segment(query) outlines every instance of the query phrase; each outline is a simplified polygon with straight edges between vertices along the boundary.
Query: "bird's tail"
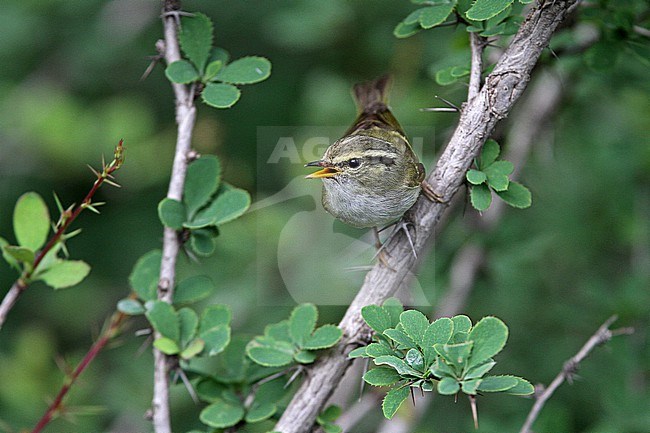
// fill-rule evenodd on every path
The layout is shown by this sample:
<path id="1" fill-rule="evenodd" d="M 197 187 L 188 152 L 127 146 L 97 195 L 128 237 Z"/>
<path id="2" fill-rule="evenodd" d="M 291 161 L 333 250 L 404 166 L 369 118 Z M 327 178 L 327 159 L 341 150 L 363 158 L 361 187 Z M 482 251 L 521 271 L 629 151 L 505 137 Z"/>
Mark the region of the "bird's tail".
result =
<path id="1" fill-rule="evenodd" d="M 400 125 L 388 108 L 387 104 L 389 87 L 391 82 L 391 78 L 388 74 L 371 81 L 357 84 L 353 87 L 354 97 L 358 110 L 358 116 L 355 122 L 349 129 L 346 134 L 355 134 L 373 128 L 378 128 L 384 130 L 392 130 L 397 132 L 403 136 L 404 133 Z"/>

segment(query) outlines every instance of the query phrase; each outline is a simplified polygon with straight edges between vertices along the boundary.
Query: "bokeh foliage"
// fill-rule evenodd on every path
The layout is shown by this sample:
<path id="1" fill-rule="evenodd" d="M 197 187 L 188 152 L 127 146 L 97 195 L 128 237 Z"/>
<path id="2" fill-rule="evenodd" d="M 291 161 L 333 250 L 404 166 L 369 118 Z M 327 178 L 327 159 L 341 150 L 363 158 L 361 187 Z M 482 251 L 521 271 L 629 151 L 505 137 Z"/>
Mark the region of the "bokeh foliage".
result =
<path id="1" fill-rule="evenodd" d="M 609 314 L 619 313 L 621 324 L 637 327 L 635 336 L 617 339 L 591 357 L 580 371 L 581 380 L 560 389 L 541 415 L 536 432 L 634 432 L 650 430 L 648 317 L 650 312 L 650 83 L 642 38 L 633 48 L 620 49 L 621 32 L 631 31 L 628 11 L 637 12 L 641 2 L 625 1 L 616 8 L 603 2 L 606 13 L 588 12 L 606 40 L 582 54 L 564 50 L 576 36 L 562 31 L 542 60 L 563 82 L 565 97 L 548 135 L 539 138 L 520 180 L 533 192 L 533 206 L 527 210 L 509 209 L 496 230 L 485 234 L 475 230 L 473 210 L 458 208 L 417 276 L 426 300 L 435 305 L 448 288 L 449 268 L 459 247 L 472 241 L 486 247 L 485 264 L 464 313 L 474 318 L 495 314 L 507 323 L 511 333 L 496 374 L 513 370 L 534 382 L 549 382 L 563 363 Z M 75 226 L 85 230 L 68 243 L 74 257 L 93 265 L 92 272 L 80 286 L 55 293 L 37 283 L 21 297 L 0 335 L 0 419 L 15 428 L 33 426 L 63 378 L 54 360 L 62 355 L 70 363 L 78 361 L 117 302 L 128 294 L 128 275 L 139 256 L 159 246 L 162 233 L 156 206 L 165 194 L 175 138 L 173 94 L 161 66 L 144 82 L 138 81 L 161 34 L 157 1 L 9 0 L 3 3 L 0 88 L 0 236 L 11 238 L 12 207 L 23 192 L 37 191 L 54 210 L 53 189 L 64 203 L 78 202 L 94 179 L 85 164 L 97 165 L 102 153 L 109 155 L 116 140 L 124 137 L 129 159 L 120 173 L 121 190 L 101 189 L 102 215 L 83 214 Z M 391 71 L 396 79 L 390 106 L 407 130 L 425 126 L 432 129 L 436 139 L 425 143 L 425 161 L 444 143 L 457 119 L 453 114 L 420 112 L 420 108 L 439 104 L 434 94 L 461 104 L 467 91 L 460 82 L 442 87 L 434 81 L 438 71 L 468 64 L 467 33 L 450 27 L 428 30 L 398 41 L 391 32 L 414 8 L 410 3 L 387 0 L 280 1 L 272 2 L 184 2 L 185 9 L 202 11 L 215 22 L 215 44 L 234 56 L 261 55 L 273 61 L 273 74 L 266 82 L 246 89 L 234 109 L 223 111 L 200 106 L 194 144 L 200 152 L 220 155 L 222 179 L 251 192 L 254 202 L 273 195 L 304 172 L 299 163 L 279 171 L 267 163 L 260 174 L 258 138 L 257 126 L 302 125 L 345 129 L 355 115 L 349 92 L 351 84 Z M 319 192 L 316 183 L 299 183 L 304 193 L 280 204 L 259 209 L 229 224 L 217 239 L 215 255 L 201 263 L 218 288 L 209 301 L 231 306 L 233 330 L 261 335 L 265 325 L 285 319 L 295 305 L 276 272 L 277 239 L 288 218 L 308 208 L 324 213 L 310 194 Z M 149 349 L 137 356 L 142 341 L 132 334 L 146 322 L 135 320 L 113 348 L 100 355 L 71 394 L 66 414 L 75 421 L 56 420 L 47 431 L 147 431 L 150 427 L 142 415 L 150 404 L 152 363 Z M 531 403 L 523 399 L 493 398 L 481 402 L 481 432 L 513 431 L 519 427 Z M 447 399 L 437 399 L 419 432 L 471 430 L 471 420 L 463 403 L 453 407 Z M 176 386 L 172 396 L 175 427 L 180 431 L 198 428 L 200 407 L 191 402 L 182 386 Z M 293 255 L 295 273 L 319 291 L 350 298 L 359 285 L 309 276 L 299 254 Z M 312 240 L 315 251 L 333 235 L 329 233 L 292 233 L 294 244 Z M 319 307 L 323 323 L 336 323 L 344 307 Z M 0 287 L 8 289 L 15 274 L 3 263 L 0 268 Z M 382 411 L 381 407 L 355 432 L 371 432 Z M 181 258 L 180 278 L 195 275 L 195 265 Z M 361 233 L 334 225 L 335 230 L 358 237 Z M 319 256 L 324 265 L 335 260 L 327 254 Z M 648 19 L 634 24 L 648 28 Z M 505 152 L 509 143 L 498 140 Z"/>

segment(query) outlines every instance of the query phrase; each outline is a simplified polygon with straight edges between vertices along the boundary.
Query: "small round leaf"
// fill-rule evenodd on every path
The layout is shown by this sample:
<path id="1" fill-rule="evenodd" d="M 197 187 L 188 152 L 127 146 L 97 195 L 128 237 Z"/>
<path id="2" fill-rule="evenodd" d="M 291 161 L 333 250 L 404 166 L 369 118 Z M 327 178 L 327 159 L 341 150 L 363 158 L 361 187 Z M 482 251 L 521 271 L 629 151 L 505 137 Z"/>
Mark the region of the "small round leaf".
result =
<path id="1" fill-rule="evenodd" d="M 165 198 L 158 204 L 158 215 L 160 220 L 164 226 L 178 230 L 182 229 L 183 225 L 187 217 L 185 207 L 181 202 L 169 198 Z"/>
<path id="2" fill-rule="evenodd" d="M 56 289 L 64 288 L 76 285 L 86 277 L 90 271 L 91 267 L 86 263 L 82 261 L 62 260 L 51 265 L 43 272 L 37 275 L 37 279 L 42 280 L 50 286 Z"/>
<path id="3" fill-rule="evenodd" d="M 200 421 L 209 426 L 217 428 L 223 428 L 230 427 L 236 424 L 244 417 L 245 411 L 241 404 L 239 405 L 219 399 L 218 400 L 201 411 L 200 416 Z"/>
<path id="4" fill-rule="evenodd" d="M 228 108 L 234 105 L 239 100 L 241 93 L 239 89 L 231 84 L 221 83 L 208 83 L 202 93 L 202 100 L 207 104 L 216 108 Z"/>
<path id="5" fill-rule="evenodd" d="M 225 83 L 236 84 L 250 84 L 259 82 L 265 80 L 270 76 L 271 68 L 271 64 L 269 60 L 263 57 L 253 56 L 249 56 L 234 61 L 222 68 L 215 78 L 215 79 Z"/>
<path id="6" fill-rule="evenodd" d="M 200 77 L 199 74 L 192 64 L 187 61 L 183 60 L 179 60 L 169 64 L 165 70 L 165 75 L 171 82 L 179 84 L 187 84 L 199 80 Z"/>

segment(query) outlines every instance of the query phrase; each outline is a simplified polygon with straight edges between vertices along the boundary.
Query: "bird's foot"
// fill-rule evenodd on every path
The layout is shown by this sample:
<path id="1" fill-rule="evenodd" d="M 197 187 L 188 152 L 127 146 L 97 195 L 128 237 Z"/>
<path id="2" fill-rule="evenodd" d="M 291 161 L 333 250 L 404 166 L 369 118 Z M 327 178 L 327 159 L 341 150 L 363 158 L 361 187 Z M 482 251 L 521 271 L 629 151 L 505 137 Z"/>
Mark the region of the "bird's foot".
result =
<path id="1" fill-rule="evenodd" d="M 448 202 L 444 198 L 435 191 L 432 185 L 425 180 L 424 179 L 421 183 L 422 192 L 430 201 L 445 204 Z"/>

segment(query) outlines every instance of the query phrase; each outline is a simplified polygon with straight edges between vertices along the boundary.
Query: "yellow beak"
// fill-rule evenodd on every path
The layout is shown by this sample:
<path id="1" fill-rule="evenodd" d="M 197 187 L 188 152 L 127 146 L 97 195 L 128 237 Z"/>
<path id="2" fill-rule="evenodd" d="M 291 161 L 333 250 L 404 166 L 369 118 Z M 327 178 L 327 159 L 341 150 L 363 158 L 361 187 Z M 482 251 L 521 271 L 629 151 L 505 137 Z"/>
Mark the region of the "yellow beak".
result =
<path id="1" fill-rule="evenodd" d="M 306 164 L 305 166 L 313 166 L 324 167 L 318 171 L 306 176 L 305 179 L 310 179 L 327 178 L 336 176 L 340 171 L 330 165 L 330 163 L 321 160 L 319 161 L 314 161 Z"/>

